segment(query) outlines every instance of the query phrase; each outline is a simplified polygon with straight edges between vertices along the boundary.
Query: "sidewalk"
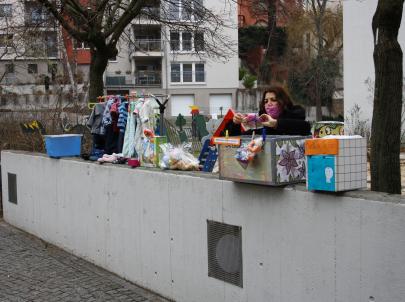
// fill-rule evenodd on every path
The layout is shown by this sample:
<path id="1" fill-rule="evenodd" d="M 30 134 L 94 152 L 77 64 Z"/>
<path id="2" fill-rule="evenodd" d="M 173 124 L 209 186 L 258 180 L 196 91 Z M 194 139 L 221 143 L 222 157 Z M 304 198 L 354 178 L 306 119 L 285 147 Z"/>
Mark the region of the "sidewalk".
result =
<path id="1" fill-rule="evenodd" d="M 15 302 L 35 301 L 48 302 L 55 301 L 61 302 L 74 301 L 134 301 L 167 302 L 167 301 L 116 276 L 81 259 L 71 255 L 32 236 L 7 225 L 0 217 L 0 302 Z"/>

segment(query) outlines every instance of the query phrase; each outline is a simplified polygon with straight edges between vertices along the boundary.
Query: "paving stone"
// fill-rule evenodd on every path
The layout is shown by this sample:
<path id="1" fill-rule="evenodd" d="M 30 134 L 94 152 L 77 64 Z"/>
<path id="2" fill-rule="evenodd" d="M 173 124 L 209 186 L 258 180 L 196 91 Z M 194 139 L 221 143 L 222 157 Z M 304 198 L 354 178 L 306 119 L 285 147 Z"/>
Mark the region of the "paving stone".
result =
<path id="1" fill-rule="evenodd" d="M 140 301 L 169 302 L 156 295 L 118 277 L 82 259 L 78 258 L 39 239 L 14 228 L 0 219 L 0 302 L 8 302 L 57 301 L 61 302 L 78 301 L 82 302 L 93 301 L 101 302 L 112 301 Z"/>

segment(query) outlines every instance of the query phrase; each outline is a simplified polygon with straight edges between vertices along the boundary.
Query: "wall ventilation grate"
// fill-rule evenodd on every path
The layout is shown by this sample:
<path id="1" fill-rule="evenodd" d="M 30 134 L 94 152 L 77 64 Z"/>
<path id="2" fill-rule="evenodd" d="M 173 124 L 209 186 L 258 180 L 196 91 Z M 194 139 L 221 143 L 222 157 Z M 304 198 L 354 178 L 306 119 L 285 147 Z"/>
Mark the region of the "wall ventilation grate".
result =
<path id="1" fill-rule="evenodd" d="M 17 203 L 17 178 L 16 174 L 8 173 L 8 199 L 10 203 L 18 204 Z"/>
<path id="2" fill-rule="evenodd" d="M 239 226 L 235 226 L 218 222 L 207 220 L 208 256 L 208 276 L 233 284 L 240 287 L 243 287 L 242 244 L 242 228 Z"/>

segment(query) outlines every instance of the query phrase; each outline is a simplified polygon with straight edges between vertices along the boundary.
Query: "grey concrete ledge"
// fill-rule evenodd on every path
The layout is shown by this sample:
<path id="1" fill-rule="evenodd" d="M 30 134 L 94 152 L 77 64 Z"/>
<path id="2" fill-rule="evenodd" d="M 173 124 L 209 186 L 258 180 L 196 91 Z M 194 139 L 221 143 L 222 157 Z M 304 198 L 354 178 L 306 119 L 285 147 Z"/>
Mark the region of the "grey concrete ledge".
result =
<path id="1" fill-rule="evenodd" d="M 49 158 L 47 154 L 16 150 L 4 150 L 0 153 L 22 154 L 21 155 L 36 157 L 47 158 L 51 160 L 55 160 L 72 161 L 89 165 L 94 165 L 101 166 L 108 169 L 127 169 L 137 171 L 147 171 L 155 173 L 161 173 L 209 179 L 216 179 L 220 181 L 227 181 L 225 180 L 220 180 L 219 175 L 205 172 L 192 171 L 162 170 L 157 168 L 139 167 L 135 169 L 125 165 L 106 163 L 101 164 L 97 162 L 87 161 L 83 159 L 76 157 L 56 159 Z M 357 190 L 355 191 L 339 192 L 335 193 L 329 192 L 313 192 L 313 194 L 319 194 L 340 197 L 348 197 L 379 202 L 384 202 L 400 204 L 405 204 L 405 196 L 397 194 L 391 194 L 380 192 L 376 192 L 368 190 Z M 235 183 L 235 185 L 242 186 L 251 186 L 253 191 L 255 187 L 267 188 L 270 190 L 295 190 L 308 192 L 306 188 L 305 184 L 300 184 L 277 187 L 266 186 L 243 183 Z"/>

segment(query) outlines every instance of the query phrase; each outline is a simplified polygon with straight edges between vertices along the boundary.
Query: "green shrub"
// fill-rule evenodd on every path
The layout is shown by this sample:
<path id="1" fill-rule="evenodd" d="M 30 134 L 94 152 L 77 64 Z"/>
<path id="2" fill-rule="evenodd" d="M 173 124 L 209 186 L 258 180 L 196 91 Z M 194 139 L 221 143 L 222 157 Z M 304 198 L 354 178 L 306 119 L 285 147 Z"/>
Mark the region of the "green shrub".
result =
<path id="1" fill-rule="evenodd" d="M 250 89 L 253 88 L 254 85 L 256 80 L 257 80 L 257 77 L 251 74 L 248 73 L 244 76 L 243 81 L 243 85 L 244 85 L 246 89 Z"/>
<path id="2" fill-rule="evenodd" d="M 242 81 L 245 76 L 248 72 L 249 71 L 245 68 L 244 67 L 240 67 L 239 70 L 239 81 Z"/>

